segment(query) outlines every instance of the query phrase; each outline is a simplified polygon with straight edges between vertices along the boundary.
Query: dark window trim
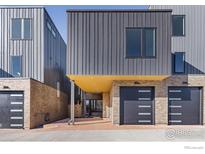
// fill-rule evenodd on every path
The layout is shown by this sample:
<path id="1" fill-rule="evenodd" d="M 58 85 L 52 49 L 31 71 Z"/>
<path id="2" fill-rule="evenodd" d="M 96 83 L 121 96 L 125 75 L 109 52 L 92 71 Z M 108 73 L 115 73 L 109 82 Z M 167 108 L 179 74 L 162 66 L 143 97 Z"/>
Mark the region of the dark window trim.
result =
<path id="1" fill-rule="evenodd" d="M 21 55 L 10 55 L 10 72 L 13 77 L 23 77 L 23 68 L 22 64 L 23 64 L 22 60 L 23 56 Z M 12 57 L 20 57 L 20 63 L 21 75 L 19 76 L 14 76 L 13 73 L 13 66 Z"/>
<path id="2" fill-rule="evenodd" d="M 10 40 L 14 41 L 17 40 L 28 40 L 28 41 L 33 40 L 32 36 L 33 38 L 33 18 L 11 18 L 11 32 Z M 12 38 L 12 22 L 13 24 L 12 20 L 16 20 L 14 19 L 20 19 L 21 21 L 21 38 Z M 31 34 L 30 38 L 26 38 L 26 39 L 24 37 L 24 32 L 22 30 L 22 25 L 24 29 L 24 24 L 23 26 L 24 22 L 23 23 L 24 19 L 29 19 L 30 21 L 30 33 L 31 31 L 30 36 Z"/>
<path id="3" fill-rule="evenodd" d="M 185 65 L 186 67 L 185 62 L 186 56 L 185 52 L 174 52 L 174 53 L 173 57 L 174 55 L 173 59 L 174 57 L 173 62 L 173 66 L 172 64 L 173 68 L 172 71 L 173 69 L 173 74 L 178 75 L 180 75 L 185 74 L 186 70 Z M 175 53 L 183 53 L 184 55 L 184 72 L 175 72 Z"/>
<path id="4" fill-rule="evenodd" d="M 171 25 L 172 37 L 185 37 L 186 35 L 186 15 L 184 15 L 174 14 L 173 16 L 172 14 L 171 21 Z M 172 21 L 174 20 L 172 20 L 174 16 L 180 16 L 184 17 L 184 34 L 182 35 L 173 35 L 173 25 Z"/>
<path id="5" fill-rule="evenodd" d="M 157 27 L 126 27 L 125 30 L 125 39 L 126 45 L 125 43 L 126 49 L 125 58 L 128 59 L 139 59 L 137 58 L 144 59 L 155 59 L 157 56 L 157 51 L 156 53 L 157 49 L 157 34 L 156 36 L 157 32 Z M 127 29 L 140 29 L 141 31 L 141 56 L 127 56 L 127 50 L 128 52 L 127 47 L 127 42 L 126 33 Z M 155 33 L 155 43 L 154 41 L 155 45 L 155 55 L 153 56 L 144 56 L 143 51 L 144 50 L 143 47 L 144 49 L 143 44 L 143 30 L 146 29 L 154 29 Z"/>

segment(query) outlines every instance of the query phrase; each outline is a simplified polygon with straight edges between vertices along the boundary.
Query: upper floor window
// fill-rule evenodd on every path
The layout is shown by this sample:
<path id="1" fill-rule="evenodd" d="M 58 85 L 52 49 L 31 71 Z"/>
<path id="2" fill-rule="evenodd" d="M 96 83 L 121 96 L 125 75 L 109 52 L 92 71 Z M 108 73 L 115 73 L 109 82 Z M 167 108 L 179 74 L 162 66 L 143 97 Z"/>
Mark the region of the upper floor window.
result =
<path id="1" fill-rule="evenodd" d="M 53 36 L 56 37 L 56 33 L 54 29 L 53 29 L 51 25 L 47 20 L 47 27 Z"/>
<path id="2" fill-rule="evenodd" d="M 11 75 L 15 77 L 21 77 L 22 75 L 22 56 L 11 56 L 11 66 L 10 64 L 11 68 L 10 67 L 11 70 Z"/>
<path id="3" fill-rule="evenodd" d="M 139 58 L 137 57 L 146 58 L 150 58 L 155 57 L 156 39 L 156 29 L 154 28 L 127 28 L 126 31 L 126 57 L 129 58 Z"/>
<path id="4" fill-rule="evenodd" d="M 174 57 L 174 73 L 184 73 L 185 71 L 185 53 L 183 52 L 175 52 Z"/>
<path id="5" fill-rule="evenodd" d="M 16 18 L 14 19 L 12 19 L 12 39 L 31 39 L 31 19 L 25 18 L 26 19 Z"/>
<path id="6" fill-rule="evenodd" d="M 175 36 L 184 36 L 185 34 L 185 16 L 183 15 L 172 15 L 172 35 Z"/>

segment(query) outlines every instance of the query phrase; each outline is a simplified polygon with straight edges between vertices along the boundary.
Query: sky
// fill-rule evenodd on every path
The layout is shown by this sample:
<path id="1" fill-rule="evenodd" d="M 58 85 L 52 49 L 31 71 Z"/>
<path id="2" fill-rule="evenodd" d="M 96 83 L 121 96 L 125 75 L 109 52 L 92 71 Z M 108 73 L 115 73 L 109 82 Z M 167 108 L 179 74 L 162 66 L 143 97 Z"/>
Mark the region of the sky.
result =
<path id="1" fill-rule="evenodd" d="M 66 10 L 71 9 L 145 9 L 149 6 L 141 5 L 117 5 L 119 6 L 115 5 L 86 5 L 82 6 L 78 5 L 79 6 L 63 5 L 47 5 L 45 7 L 52 19 L 59 31 L 65 42 L 67 43 L 67 18 Z"/>

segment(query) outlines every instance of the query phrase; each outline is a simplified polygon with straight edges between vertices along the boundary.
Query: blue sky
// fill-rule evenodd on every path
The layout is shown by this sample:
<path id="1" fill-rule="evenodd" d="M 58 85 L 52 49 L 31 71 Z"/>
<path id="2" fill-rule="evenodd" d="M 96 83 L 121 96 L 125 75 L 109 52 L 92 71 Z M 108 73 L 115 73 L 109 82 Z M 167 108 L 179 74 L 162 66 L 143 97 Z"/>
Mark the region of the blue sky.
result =
<path id="1" fill-rule="evenodd" d="M 55 24 L 59 31 L 66 43 L 67 39 L 67 19 L 66 10 L 71 9 L 145 9 L 148 7 L 144 5 L 124 5 L 118 6 L 114 5 L 98 5 L 100 6 L 92 5 L 86 5 L 82 6 L 78 5 L 79 6 L 74 6 L 68 5 L 70 6 L 62 5 L 47 5 L 45 7 Z"/>

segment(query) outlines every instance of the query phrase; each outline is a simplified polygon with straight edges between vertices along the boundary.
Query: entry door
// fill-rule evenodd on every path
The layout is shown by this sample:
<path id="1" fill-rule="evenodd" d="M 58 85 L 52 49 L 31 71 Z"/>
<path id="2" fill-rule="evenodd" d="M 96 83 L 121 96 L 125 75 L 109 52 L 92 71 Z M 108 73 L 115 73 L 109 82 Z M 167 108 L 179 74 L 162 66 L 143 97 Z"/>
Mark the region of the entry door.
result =
<path id="1" fill-rule="evenodd" d="M 24 115 L 23 108 L 24 97 L 23 96 L 23 92 L 17 92 L 9 91 L 7 92 L 0 92 L 0 128 L 23 128 L 23 124 L 24 120 L 23 115 Z"/>
<path id="2" fill-rule="evenodd" d="M 121 87 L 120 90 L 120 123 L 122 124 L 126 124 L 145 125 L 150 125 L 154 124 L 154 88 L 152 87 Z"/>
<path id="3" fill-rule="evenodd" d="M 202 123 L 201 114 L 202 114 L 201 109 L 201 101 L 202 99 L 201 88 L 197 87 L 169 87 L 168 90 L 168 97 L 169 101 L 168 108 L 168 124 L 171 125 L 198 125 Z"/>

